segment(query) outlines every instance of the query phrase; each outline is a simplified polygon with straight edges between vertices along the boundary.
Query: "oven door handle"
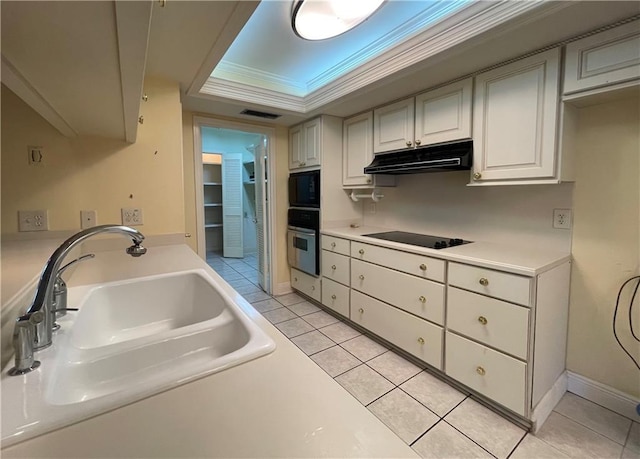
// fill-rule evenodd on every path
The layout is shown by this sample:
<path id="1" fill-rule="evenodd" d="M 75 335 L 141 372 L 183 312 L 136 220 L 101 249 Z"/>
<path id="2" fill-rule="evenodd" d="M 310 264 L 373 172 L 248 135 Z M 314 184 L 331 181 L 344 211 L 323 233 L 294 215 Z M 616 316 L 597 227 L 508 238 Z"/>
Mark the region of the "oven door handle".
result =
<path id="1" fill-rule="evenodd" d="M 296 227 L 292 226 L 288 226 L 288 230 L 298 232 L 304 234 L 316 236 L 316 230 L 305 228 Z"/>

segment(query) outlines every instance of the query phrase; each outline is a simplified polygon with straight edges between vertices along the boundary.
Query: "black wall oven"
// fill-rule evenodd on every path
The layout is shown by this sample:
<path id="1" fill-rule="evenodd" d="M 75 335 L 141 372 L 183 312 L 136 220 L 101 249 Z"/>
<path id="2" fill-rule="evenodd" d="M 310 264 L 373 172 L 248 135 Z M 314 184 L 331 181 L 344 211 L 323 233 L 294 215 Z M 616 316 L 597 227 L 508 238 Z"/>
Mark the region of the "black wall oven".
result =
<path id="1" fill-rule="evenodd" d="M 316 208 L 320 209 L 320 170 L 309 171 L 294 173 L 290 174 L 288 183 L 289 199 L 289 203 L 290 207 Z"/>

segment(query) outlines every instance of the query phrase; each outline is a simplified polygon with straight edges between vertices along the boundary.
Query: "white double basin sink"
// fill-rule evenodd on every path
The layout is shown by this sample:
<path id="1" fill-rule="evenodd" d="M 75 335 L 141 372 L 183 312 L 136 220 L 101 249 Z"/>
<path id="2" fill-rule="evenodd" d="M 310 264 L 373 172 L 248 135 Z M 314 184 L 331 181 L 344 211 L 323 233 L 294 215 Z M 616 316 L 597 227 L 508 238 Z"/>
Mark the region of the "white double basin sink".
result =
<path id="1" fill-rule="evenodd" d="M 275 344 L 262 329 L 255 324 L 229 294 L 203 268 L 116 282 L 71 288 L 69 292 L 69 307 L 79 307 L 79 312 L 71 312 L 57 321 L 62 326 L 54 335 L 53 346 L 34 354 L 42 364 L 36 371 L 20 376 L 7 376 L 13 361 L 2 372 L 2 447 L 124 405 L 267 354 L 275 350 Z"/>

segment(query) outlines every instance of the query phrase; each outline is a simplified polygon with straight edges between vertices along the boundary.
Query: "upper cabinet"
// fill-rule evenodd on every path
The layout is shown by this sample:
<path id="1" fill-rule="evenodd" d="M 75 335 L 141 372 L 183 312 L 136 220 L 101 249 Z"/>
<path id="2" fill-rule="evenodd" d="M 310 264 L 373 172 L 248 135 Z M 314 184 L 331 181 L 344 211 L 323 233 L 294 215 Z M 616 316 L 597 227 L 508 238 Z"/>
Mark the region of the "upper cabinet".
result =
<path id="1" fill-rule="evenodd" d="M 474 155 L 473 184 L 559 183 L 560 178 L 556 155 L 556 146 L 559 103 L 559 78 L 560 48 L 555 48 L 477 75 L 476 80 L 473 120 Z"/>
<path id="2" fill-rule="evenodd" d="M 320 166 L 321 162 L 321 118 L 316 118 L 301 124 L 290 128 L 289 133 L 290 152 L 289 157 L 289 168 L 293 169 L 316 166 Z"/>
<path id="3" fill-rule="evenodd" d="M 374 156 L 372 143 L 373 139 L 373 113 L 371 111 L 345 120 L 343 124 L 343 187 L 350 188 L 384 186 L 395 186 L 395 180 L 394 176 L 364 174 L 364 168 L 372 162 Z"/>
<path id="4" fill-rule="evenodd" d="M 472 98 L 473 79 L 470 78 L 418 95 L 415 104 L 415 142 L 416 146 L 453 141 L 467 138 L 471 138 Z"/>
<path id="5" fill-rule="evenodd" d="M 374 141 L 373 152 L 378 153 L 463 139 L 471 137 L 471 120 L 472 78 L 464 80 L 421 94 L 414 98 L 406 99 L 374 110 Z"/>
<path id="6" fill-rule="evenodd" d="M 640 21 L 636 21 L 578 40 L 567 45 L 564 81 L 564 94 L 571 94 L 594 89 L 611 90 L 612 88 L 601 89 L 612 85 L 637 84 L 640 77 Z"/>

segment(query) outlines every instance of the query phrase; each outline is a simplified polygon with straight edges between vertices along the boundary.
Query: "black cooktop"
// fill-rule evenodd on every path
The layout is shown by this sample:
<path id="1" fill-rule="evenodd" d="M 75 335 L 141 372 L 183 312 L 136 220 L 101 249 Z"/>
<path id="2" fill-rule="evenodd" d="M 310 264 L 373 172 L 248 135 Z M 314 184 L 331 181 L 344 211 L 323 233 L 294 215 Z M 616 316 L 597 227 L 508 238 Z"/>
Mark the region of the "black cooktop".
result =
<path id="1" fill-rule="evenodd" d="M 435 249 L 442 249 L 470 243 L 473 241 L 466 241 L 461 239 L 419 234 L 399 231 L 389 231 L 380 233 L 364 234 L 363 236 L 390 241 L 412 245 Z"/>

